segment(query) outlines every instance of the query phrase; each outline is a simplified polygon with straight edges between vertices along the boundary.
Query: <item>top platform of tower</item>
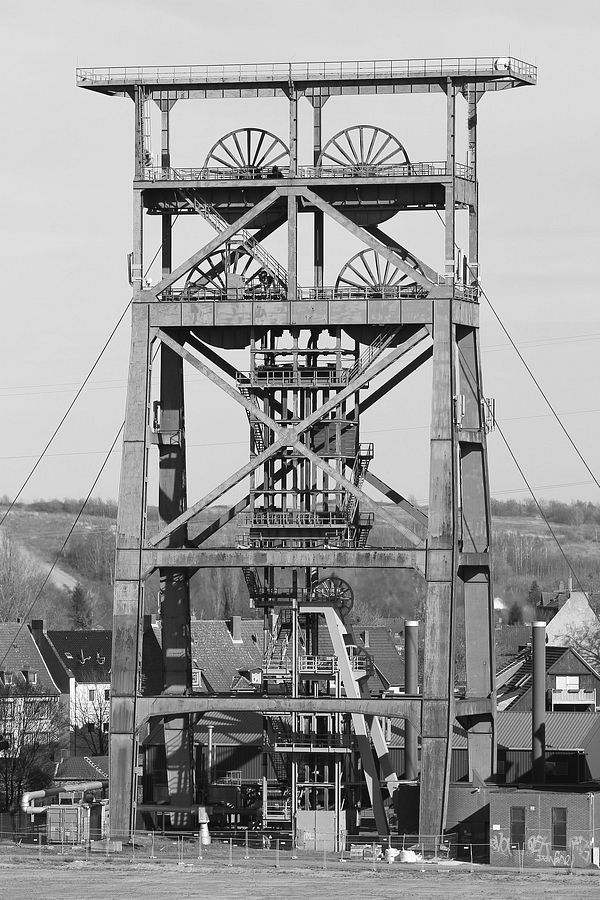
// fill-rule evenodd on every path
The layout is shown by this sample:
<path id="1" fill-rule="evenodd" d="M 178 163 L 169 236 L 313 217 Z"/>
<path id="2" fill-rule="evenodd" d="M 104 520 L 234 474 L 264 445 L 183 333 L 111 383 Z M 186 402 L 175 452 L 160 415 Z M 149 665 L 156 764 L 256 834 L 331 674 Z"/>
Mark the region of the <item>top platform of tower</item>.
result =
<path id="1" fill-rule="evenodd" d="M 493 91 L 535 84 L 537 80 L 537 67 L 509 56 L 495 57 L 386 60 L 271 63 L 186 66 L 78 68 L 76 74 L 77 86 L 108 95 L 133 96 L 137 86 L 156 99 L 235 98 L 286 96 L 293 92 L 320 96 L 361 95 L 407 93 L 427 93 L 443 91 L 448 80 L 464 90 Z"/>

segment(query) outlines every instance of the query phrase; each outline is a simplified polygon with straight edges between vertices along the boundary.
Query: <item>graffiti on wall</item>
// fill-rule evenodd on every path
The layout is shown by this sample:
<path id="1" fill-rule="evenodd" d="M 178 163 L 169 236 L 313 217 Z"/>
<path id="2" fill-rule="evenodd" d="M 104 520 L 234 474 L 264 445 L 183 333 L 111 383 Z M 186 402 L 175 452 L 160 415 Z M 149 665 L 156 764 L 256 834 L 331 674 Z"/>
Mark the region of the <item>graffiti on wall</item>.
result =
<path id="1" fill-rule="evenodd" d="M 553 849 L 548 834 L 533 833 L 528 836 L 524 849 L 523 864 L 558 867 L 587 866 L 591 864 L 592 850 L 591 842 L 583 835 L 574 835 L 570 842 L 569 849 Z M 490 836 L 490 849 L 492 856 L 501 857 L 506 860 L 511 859 L 518 854 L 518 849 L 511 844 L 509 836 L 501 831 L 495 831 Z"/>
<path id="2" fill-rule="evenodd" d="M 512 851 L 509 837 L 500 831 L 492 833 L 490 840 L 490 848 L 491 852 L 505 857 L 509 857 L 512 855 Z"/>
<path id="3" fill-rule="evenodd" d="M 539 864 L 549 864 L 553 866 L 570 866 L 571 862 L 571 855 L 565 850 L 552 850 L 550 841 L 546 835 L 534 834 L 527 839 L 526 849 L 533 862 Z"/>

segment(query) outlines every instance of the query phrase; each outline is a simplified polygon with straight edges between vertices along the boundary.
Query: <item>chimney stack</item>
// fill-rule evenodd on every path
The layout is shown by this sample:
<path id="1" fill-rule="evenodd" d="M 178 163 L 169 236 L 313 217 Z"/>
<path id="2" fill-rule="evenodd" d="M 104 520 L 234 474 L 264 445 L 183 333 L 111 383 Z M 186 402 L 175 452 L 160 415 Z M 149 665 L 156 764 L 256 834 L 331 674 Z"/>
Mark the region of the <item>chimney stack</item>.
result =
<path id="1" fill-rule="evenodd" d="M 39 645 L 42 639 L 45 634 L 45 623 L 43 619 L 32 619 L 30 627 L 31 632 L 35 643 Z"/>
<path id="2" fill-rule="evenodd" d="M 230 629 L 233 641 L 237 643 L 242 643 L 241 620 L 241 616 L 237 615 L 233 615 L 231 620 Z"/>
<path id="3" fill-rule="evenodd" d="M 545 784 L 545 733 L 546 703 L 546 622 L 537 621 L 532 623 L 533 686 L 532 697 L 532 763 L 533 783 L 538 784 Z"/>
<path id="4" fill-rule="evenodd" d="M 418 692 L 418 621 L 405 621 L 405 694 L 415 696 Z M 418 776 L 417 753 L 417 731 L 415 726 L 405 718 L 405 776 L 407 780 L 416 780 Z"/>

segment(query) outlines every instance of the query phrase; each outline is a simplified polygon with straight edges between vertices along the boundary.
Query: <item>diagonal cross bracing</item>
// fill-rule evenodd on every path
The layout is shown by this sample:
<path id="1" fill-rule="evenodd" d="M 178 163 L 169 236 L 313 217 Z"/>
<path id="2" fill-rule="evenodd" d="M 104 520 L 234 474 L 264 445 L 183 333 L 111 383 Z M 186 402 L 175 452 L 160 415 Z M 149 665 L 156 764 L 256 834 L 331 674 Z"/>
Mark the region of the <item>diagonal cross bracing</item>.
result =
<path id="1" fill-rule="evenodd" d="M 285 447 L 292 446 L 298 449 L 305 446 L 298 442 L 298 436 L 307 430 L 329 412 L 358 390 L 364 383 L 377 375 L 417 344 L 429 336 L 428 328 L 420 328 L 401 345 L 382 358 L 369 365 L 361 372 L 342 390 L 293 428 L 282 427 L 261 410 L 254 406 L 219 376 L 193 356 L 161 329 L 157 331 L 157 336 L 176 352 L 209 378 L 242 406 L 247 410 L 250 405 L 252 414 L 263 421 L 278 437 L 276 442 L 241 468 L 228 479 L 158 532 L 149 542 L 149 546 L 155 546 L 238 483 L 245 477 Z M 375 502 L 366 498 L 371 505 Z M 336 477 L 343 477 L 336 472 Z"/>
<path id="2" fill-rule="evenodd" d="M 151 291 L 143 292 L 148 296 L 157 298 L 164 290 L 172 285 L 182 276 L 186 274 L 196 265 L 226 242 L 234 235 L 252 222 L 279 199 L 280 195 L 279 190 L 274 190 L 227 228 L 216 236 L 207 244 L 162 279 Z"/>
<path id="3" fill-rule="evenodd" d="M 329 216 L 335 221 L 368 246 L 372 248 L 423 287 L 429 289 L 433 288 L 433 283 L 417 270 L 405 262 L 403 258 L 386 244 L 361 227 L 357 225 L 308 188 L 303 188 L 301 194 L 310 204 L 315 206 Z"/>

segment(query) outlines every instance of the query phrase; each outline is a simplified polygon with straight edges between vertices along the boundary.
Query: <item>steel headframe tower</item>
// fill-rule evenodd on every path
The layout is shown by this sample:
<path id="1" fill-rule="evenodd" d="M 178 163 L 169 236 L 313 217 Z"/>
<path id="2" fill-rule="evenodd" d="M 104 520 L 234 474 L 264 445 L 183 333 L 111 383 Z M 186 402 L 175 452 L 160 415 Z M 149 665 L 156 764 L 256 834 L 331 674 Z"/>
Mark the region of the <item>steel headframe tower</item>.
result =
<path id="1" fill-rule="evenodd" d="M 495 693 L 485 401 L 482 390 L 479 344 L 477 149 L 477 108 L 483 93 L 536 83 L 536 68 L 510 57 L 362 62 L 78 70 L 78 85 L 95 92 L 132 98 L 135 109 L 135 172 L 133 188 L 132 337 L 118 518 L 110 734 L 110 810 L 113 835 L 130 832 L 137 800 L 138 730 L 152 717 L 163 722 L 169 796 L 181 826 L 194 800 L 190 716 L 214 707 L 298 714 L 301 710 L 406 717 L 421 734 L 420 833 L 441 834 L 445 824 L 453 725 L 457 719 L 467 731 L 470 772 L 491 779 L 495 766 Z M 287 595 L 292 605 L 309 601 L 318 569 L 414 567 L 428 582 L 422 693 L 384 701 L 342 691 L 325 703 L 317 688 L 310 697 L 297 682 L 286 696 L 218 699 L 193 694 L 191 682 L 189 578 L 201 567 L 241 567 L 252 598 L 271 611 Z M 368 468 L 371 451 L 359 442 L 360 415 L 430 358 L 433 366 L 430 442 L 430 490 L 427 516 Z M 187 505 L 183 372 L 184 361 L 218 386 L 249 415 L 250 461 L 199 500 Z M 375 126 L 350 127 L 322 145 L 322 111 L 330 96 L 445 93 L 446 158 L 440 162 L 412 162 L 397 137 Z M 174 169 L 170 157 L 170 114 L 175 102 L 229 98 L 288 98 L 288 145 L 275 135 L 251 127 L 228 134 L 210 150 L 202 168 Z M 430 210 L 444 219 L 445 269 L 440 274 L 378 227 L 385 219 L 414 209 Z M 141 689 L 141 660 L 144 581 L 154 569 L 161 573 L 164 690 L 150 698 Z M 366 248 L 348 261 L 333 287 L 324 287 L 324 217 L 328 217 Z M 173 262 L 173 216 L 200 215 L 215 228 L 215 237 L 182 262 Z M 162 279 L 153 287 L 144 280 L 143 223 L 148 214 L 162 217 Z M 314 223 L 314 285 L 300 288 L 297 275 L 297 224 L 299 211 L 311 215 Z M 192 537 L 192 519 L 245 479 L 250 479 L 248 495 Z M 146 534 L 148 456 L 152 443 L 158 447 L 159 532 Z M 298 165 L 298 102 L 303 97 L 313 106 L 313 165 Z M 248 517 L 236 547 L 216 549 L 205 541 L 242 512 Z M 366 546 L 373 513 L 400 535 L 394 549 Z M 457 629 L 464 618 L 466 696 L 456 697 L 454 664 Z M 456 162 L 456 109 L 461 94 L 466 102 L 468 164 Z M 262 241 L 282 224 L 287 230 L 287 266 L 281 266 L 266 250 Z M 151 156 L 149 102 L 154 100 L 161 113 L 160 157 Z M 468 248 L 457 266 L 455 223 L 462 210 L 468 215 Z M 240 374 L 222 354 L 222 348 L 250 348 L 249 371 Z M 160 398 L 152 403 L 151 373 L 154 348 L 160 349 Z M 305 608 L 304 630 L 317 652 L 314 622 Z M 365 481 L 386 500 L 381 506 L 362 490 Z M 363 398 L 369 382 L 387 372 L 387 379 Z"/>

